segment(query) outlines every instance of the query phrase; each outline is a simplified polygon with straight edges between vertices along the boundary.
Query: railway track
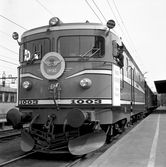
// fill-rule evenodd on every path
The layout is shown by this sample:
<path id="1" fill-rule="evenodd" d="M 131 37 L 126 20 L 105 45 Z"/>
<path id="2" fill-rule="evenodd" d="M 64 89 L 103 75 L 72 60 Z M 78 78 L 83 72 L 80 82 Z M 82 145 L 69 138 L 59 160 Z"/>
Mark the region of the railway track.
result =
<path id="1" fill-rule="evenodd" d="M 3 166 L 10 164 L 11 164 L 11 163 L 24 158 L 30 155 L 35 153 L 36 152 L 32 152 L 19 156 L 18 157 L 5 162 L 1 163 L 0 166 L 0 167 Z"/>
<path id="2" fill-rule="evenodd" d="M 0 133 L 0 142 L 3 140 L 13 138 L 11 137 L 21 136 L 21 134 L 20 130 L 9 128 L 11 129 L 1 130 Z M 25 125 L 24 128 L 27 128 L 28 126 L 29 125 Z"/>
<path id="3" fill-rule="evenodd" d="M 12 162 L 13 163 L 16 161 L 18 161 L 24 158 L 26 158 L 31 155 L 35 154 L 37 152 L 30 152 L 25 154 L 24 154 L 20 156 L 18 156 L 18 157 L 2 163 L 1 162 L 0 167 L 5 166 L 5 167 L 9 166 L 13 166 Z M 84 159 L 84 156 L 82 156 L 81 157 L 74 159 L 76 158 L 73 158 L 72 162 L 65 162 L 61 161 L 63 162 L 58 162 L 58 166 L 60 167 L 64 166 L 62 167 L 71 167 L 75 165 Z M 57 163 L 55 162 L 53 166 Z"/>
<path id="4" fill-rule="evenodd" d="M 18 130 L 11 129 L 7 130 L 4 130 L 0 131 L 0 143 L 2 140 L 9 139 L 16 136 L 21 136 L 21 132 Z"/>
<path id="5" fill-rule="evenodd" d="M 24 163 L 31 167 L 33 167 L 35 166 L 32 164 L 36 164 L 34 162 L 38 161 L 38 165 L 36 166 L 35 167 L 41 167 L 45 164 L 46 166 L 67 167 L 84 167 L 89 165 L 96 159 L 104 152 L 113 145 L 124 136 L 129 132 L 136 126 L 138 125 L 140 121 L 133 125 L 128 127 L 124 132 L 113 137 L 113 139 L 109 144 L 105 144 L 104 146 L 97 150 L 91 153 L 81 156 L 73 156 L 68 154 L 62 155 L 57 154 L 55 155 L 46 154 L 42 154 L 35 152 L 31 152 L 24 154 L 21 155 L 17 157 L 2 163 L 0 163 L 0 166 L 10 167 L 13 166 L 21 167 L 22 166 L 26 166 Z"/>

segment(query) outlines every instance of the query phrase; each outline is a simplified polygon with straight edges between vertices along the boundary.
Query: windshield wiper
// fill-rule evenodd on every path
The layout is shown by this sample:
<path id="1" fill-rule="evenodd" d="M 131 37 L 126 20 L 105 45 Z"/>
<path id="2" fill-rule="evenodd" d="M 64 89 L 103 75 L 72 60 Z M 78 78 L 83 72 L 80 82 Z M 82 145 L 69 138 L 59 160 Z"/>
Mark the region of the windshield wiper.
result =
<path id="1" fill-rule="evenodd" d="M 88 57 L 87 56 L 87 60 L 88 60 L 92 57 L 99 51 L 100 51 L 100 48 L 93 48 L 93 50 L 97 50 Z"/>
<path id="2" fill-rule="evenodd" d="M 87 60 L 83 58 L 86 57 L 88 53 L 89 53 L 94 49 L 92 48 L 88 51 L 77 60 L 81 60 L 79 61 L 83 60 Z"/>
<path id="3" fill-rule="evenodd" d="M 90 50 L 83 55 L 78 59 L 79 61 L 83 60 L 87 61 L 88 60 L 96 54 L 100 49 L 101 48 L 91 48 Z M 95 50 L 91 55 L 88 56 L 86 55 L 92 51 Z"/>

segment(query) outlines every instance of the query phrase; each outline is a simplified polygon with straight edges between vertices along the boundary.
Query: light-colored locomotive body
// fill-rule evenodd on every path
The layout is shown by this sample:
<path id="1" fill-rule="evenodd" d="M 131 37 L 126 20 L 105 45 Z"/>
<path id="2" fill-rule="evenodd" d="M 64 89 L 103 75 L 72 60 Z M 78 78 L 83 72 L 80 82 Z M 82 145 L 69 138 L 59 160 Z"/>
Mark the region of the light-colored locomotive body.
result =
<path id="1" fill-rule="evenodd" d="M 121 131 L 130 120 L 132 116 L 142 116 L 145 102 L 143 85 L 144 81 L 141 72 L 123 44 L 120 38 L 110 31 L 107 26 L 88 22 L 84 23 L 76 23 L 68 24 L 62 23 L 56 18 L 58 24 L 38 28 L 25 32 L 22 36 L 20 44 L 20 65 L 18 68 L 18 108 L 21 113 L 19 119 L 23 123 L 26 116 L 31 119 L 29 131 L 22 131 L 22 141 L 21 146 L 24 151 L 29 151 L 33 149 L 46 152 L 55 152 L 67 147 L 72 154 L 80 155 L 94 150 L 100 147 L 104 144 L 105 140 L 110 138 L 116 131 Z M 14 113 L 17 111 L 13 110 L 8 113 Z M 84 140 L 85 144 L 79 144 Z M 95 142 L 97 146 L 92 148 Z M 88 149 L 86 145 L 90 145 Z M 15 127 L 19 126 L 14 124 Z"/>

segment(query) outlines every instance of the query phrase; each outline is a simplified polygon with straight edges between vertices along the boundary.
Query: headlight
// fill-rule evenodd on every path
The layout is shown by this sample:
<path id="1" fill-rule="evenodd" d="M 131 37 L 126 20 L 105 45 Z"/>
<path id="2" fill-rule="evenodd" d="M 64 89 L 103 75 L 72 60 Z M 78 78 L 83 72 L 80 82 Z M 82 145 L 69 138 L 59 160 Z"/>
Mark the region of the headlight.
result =
<path id="1" fill-rule="evenodd" d="M 91 87 L 92 83 L 92 81 L 88 78 L 83 78 L 80 82 L 80 86 L 83 88 L 87 89 Z"/>
<path id="2" fill-rule="evenodd" d="M 49 26 L 53 26 L 57 25 L 60 21 L 57 17 L 54 17 L 50 19 L 49 22 Z"/>
<path id="3" fill-rule="evenodd" d="M 18 40 L 19 36 L 17 32 L 13 32 L 12 36 L 14 40 Z"/>
<path id="4" fill-rule="evenodd" d="M 22 87 L 27 90 L 30 90 L 32 87 L 32 83 L 29 81 L 25 81 L 22 83 Z"/>

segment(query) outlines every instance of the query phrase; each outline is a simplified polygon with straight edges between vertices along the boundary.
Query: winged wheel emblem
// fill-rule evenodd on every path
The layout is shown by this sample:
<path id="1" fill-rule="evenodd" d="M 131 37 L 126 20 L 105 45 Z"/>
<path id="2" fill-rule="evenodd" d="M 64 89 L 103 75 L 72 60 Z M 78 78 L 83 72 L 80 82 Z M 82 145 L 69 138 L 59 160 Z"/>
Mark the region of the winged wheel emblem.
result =
<path id="1" fill-rule="evenodd" d="M 51 59 L 47 61 L 44 61 L 44 64 L 48 67 L 55 67 L 62 62 L 62 60 L 58 61 L 53 60 L 55 59 Z"/>

